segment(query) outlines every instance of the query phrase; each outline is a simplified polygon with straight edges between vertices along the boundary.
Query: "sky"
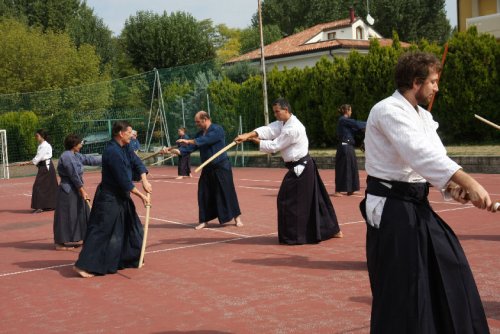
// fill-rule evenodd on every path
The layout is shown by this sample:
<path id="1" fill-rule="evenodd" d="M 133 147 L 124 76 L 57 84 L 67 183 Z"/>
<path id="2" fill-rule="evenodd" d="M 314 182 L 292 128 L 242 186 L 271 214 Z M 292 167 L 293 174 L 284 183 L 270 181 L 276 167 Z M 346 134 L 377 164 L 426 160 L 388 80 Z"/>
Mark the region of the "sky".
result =
<path id="1" fill-rule="evenodd" d="M 136 14 L 137 11 L 152 11 L 161 14 L 165 11 L 169 13 L 179 11 L 181 11 L 189 13 L 198 20 L 211 19 L 215 25 L 223 23 L 232 28 L 245 28 L 250 25 L 252 16 L 257 10 L 257 0 L 147 0 L 86 0 L 88 6 L 94 9 L 94 13 L 99 17 L 103 19 L 104 23 L 112 30 L 115 35 L 119 35 L 124 25 L 126 19 Z M 452 27 L 457 26 L 457 19 L 456 0 L 446 0 L 446 4 L 445 8 Z"/>

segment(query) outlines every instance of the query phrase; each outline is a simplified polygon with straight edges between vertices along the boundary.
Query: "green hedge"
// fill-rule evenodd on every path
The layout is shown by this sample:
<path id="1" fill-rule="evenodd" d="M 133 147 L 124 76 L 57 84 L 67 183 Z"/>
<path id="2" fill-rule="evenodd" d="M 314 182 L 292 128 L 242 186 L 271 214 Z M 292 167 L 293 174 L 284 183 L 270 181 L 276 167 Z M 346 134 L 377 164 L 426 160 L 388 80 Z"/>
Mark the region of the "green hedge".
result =
<path id="1" fill-rule="evenodd" d="M 395 44 L 391 47 L 381 47 L 377 40 L 372 41 L 368 55 L 361 55 L 354 51 L 347 58 L 321 59 L 313 68 L 297 69 L 273 70 L 268 73 L 268 89 L 269 103 L 279 96 L 287 98 L 291 103 L 293 111 L 306 127 L 312 148 L 330 147 L 336 144 L 336 123 L 338 116 L 337 109 L 342 104 L 347 103 L 353 105 L 353 117 L 359 120 L 366 120 L 370 110 L 374 104 L 393 93 L 395 89 L 393 74 L 398 57 L 404 52 L 395 35 Z M 434 118 L 440 123 L 439 132 L 446 144 L 497 143 L 500 139 L 500 132 L 479 122 L 473 116 L 474 112 L 497 123 L 500 118 L 500 45 L 491 35 L 479 35 L 474 27 L 467 32 L 455 34 L 449 41 L 449 49 L 440 83 L 440 92 L 437 96 L 432 110 Z M 261 76 L 253 76 L 239 85 L 228 80 L 212 83 L 209 87 L 212 100 L 218 102 L 220 108 L 243 116 L 244 132 L 249 131 L 264 124 Z M 410 49 L 418 49 L 434 53 L 440 58 L 445 48 L 423 41 L 418 45 L 412 45 Z M 271 112 L 270 121 L 275 120 Z"/>
<path id="2" fill-rule="evenodd" d="M 12 162 L 29 160 L 33 158 L 37 148 L 37 143 L 35 139 L 35 134 L 38 129 L 39 125 L 38 117 L 33 112 L 27 111 L 23 111 L 19 112 L 8 112 L 0 115 L 0 129 L 4 129 L 7 130 L 7 137 L 9 161 Z"/>

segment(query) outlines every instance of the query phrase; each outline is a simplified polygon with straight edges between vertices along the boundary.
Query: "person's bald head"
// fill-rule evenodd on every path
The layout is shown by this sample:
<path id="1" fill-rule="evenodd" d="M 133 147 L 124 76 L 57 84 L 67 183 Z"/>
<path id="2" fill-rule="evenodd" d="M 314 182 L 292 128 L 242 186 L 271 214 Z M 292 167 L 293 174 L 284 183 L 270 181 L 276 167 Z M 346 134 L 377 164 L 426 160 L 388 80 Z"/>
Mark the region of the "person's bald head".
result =
<path id="1" fill-rule="evenodd" d="M 202 130 L 207 130 L 208 128 L 211 124 L 211 120 L 209 114 L 205 111 L 200 111 L 196 113 L 195 116 L 194 121 L 195 119 L 196 126 Z"/>

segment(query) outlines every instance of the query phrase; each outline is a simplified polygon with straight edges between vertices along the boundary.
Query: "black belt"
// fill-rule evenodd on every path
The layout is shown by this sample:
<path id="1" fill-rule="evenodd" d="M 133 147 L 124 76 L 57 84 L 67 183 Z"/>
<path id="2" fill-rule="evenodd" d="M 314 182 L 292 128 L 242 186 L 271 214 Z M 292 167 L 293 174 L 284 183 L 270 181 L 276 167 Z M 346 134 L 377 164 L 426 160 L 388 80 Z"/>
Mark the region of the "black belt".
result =
<path id="1" fill-rule="evenodd" d="M 377 196 L 393 198 L 420 204 L 428 204 L 427 198 L 429 191 L 429 183 L 425 182 L 417 183 L 412 183 L 397 181 L 390 181 L 377 178 L 369 175 L 367 178 L 367 186 L 366 193 Z M 391 188 L 388 187 L 382 183 L 390 184 Z"/>
<path id="2" fill-rule="evenodd" d="M 291 169 L 295 167 L 300 164 L 304 165 L 304 166 L 308 163 L 306 162 L 312 159 L 308 153 L 307 155 L 303 157 L 296 161 L 286 162 L 285 161 L 285 166 L 289 169 Z"/>
<path id="3" fill-rule="evenodd" d="M 46 159 L 46 160 L 43 160 L 38 163 L 37 166 L 42 167 L 40 166 L 45 166 L 47 165 L 47 161 L 50 163 L 50 159 Z"/>

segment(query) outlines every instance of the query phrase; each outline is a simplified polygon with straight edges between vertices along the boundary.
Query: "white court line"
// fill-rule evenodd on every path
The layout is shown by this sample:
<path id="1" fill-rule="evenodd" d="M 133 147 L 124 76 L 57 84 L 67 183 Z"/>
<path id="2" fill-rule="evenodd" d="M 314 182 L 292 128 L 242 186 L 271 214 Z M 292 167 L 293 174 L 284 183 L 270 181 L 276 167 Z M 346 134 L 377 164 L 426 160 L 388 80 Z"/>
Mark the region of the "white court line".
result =
<path id="1" fill-rule="evenodd" d="M 238 179 L 244 181 L 261 182 L 273 182 L 277 183 L 280 182 L 281 184 L 282 180 L 266 180 L 250 179 Z"/>
<path id="2" fill-rule="evenodd" d="M 205 228 L 201 230 L 209 230 L 224 233 L 234 235 L 241 237 L 253 237 L 248 235 L 236 233 L 228 231 L 221 230 L 218 228 Z M 162 219 L 160 218 L 150 217 L 150 219 L 165 222 L 171 223 L 177 225 L 189 226 L 190 227 L 194 229 L 193 225 L 191 224 L 184 223 L 168 220 Z M 145 216 L 138 215 L 140 216 L 138 217 L 145 218 Z M 232 225 L 227 225 L 230 226 Z"/>
<path id="3" fill-rule="evenodd" d="M 27 270 L 15 272 L 0 274 L 0 277 L 3 277 L 15 275 L 22 274 L 39 271 L 52 269 L 57 268 L 65 267 L 74 265 L 71 263 L 69 264 L 65 264 L 47 267 L 43 267 L 34 269 Z"/>
<path id="4" fill-rule="evenodd" d="M 274 233 L 271 233 L 259 235 L 244 237 L 237 238 L 225 240 L 221 240 L 213 242 L 209 242 L 198 244 L 183 246 L 165 249 L 158 250 L 147 252 L 145 253 L 148 254 L 159 253 L 190 248 L 201 246 L 209 245 L 213 245 L 222 243 L 226 243 L 234 241 L 247 239 L 252 238 L 258 238 L 260 237 L 274 235 L 278 233 L 276 232 L 272 232 Z"/>
<path id="5" fill-rule="evenodd" d="M 237 186 L 237 188 L 253 189 L 262 190 L 278 191 L 280 189 L 272 188 L 257 187 L 251 186 Z"/>
<path id="6" fill-rule="evenodd" d="M 190 245 L 178 247 L 162 249 L 153 251 L 148 251 L 144 254 L 149 254 L 166 252 L 183 249 L 196 247 L 213 245 L 223 243 L 227 243 L 233 241 L 248 239 L 253 238 L 258 238 L 264 236 L 268 236 L 277 234 L 277 231 L 272 233 L 252 236 L 245 236 L 243 235 L 240 237 L 226 240 Z M 10 276 L 52 269 L 73 266 L 74 262 L 71 263 L 46 267 L 32 269 L 14 272 L 0 274 L 0 278 Z M 436 213 L 450 211 L 461 210 L 465 209 L 474 208 L 474 206 L 468 205 L 460 208 L 448 209 L 436 211 Z M 166 222 L 170 223 L 183 225 L 187 225 L 187 224 L 153 217 L 152 219 Z M 348 222 L 339 224 L 340 226 L 357 224 L 361 223 L 365 223 L 365 220 L 360 221 Z M 216 231 L 219 229 L 208 229 L 211 230 Z M 221 232 L 227 233 L 227 231 L 218 231 Z M 231 234 L 236 234 L 234 233 L 228 232 Z"/>

